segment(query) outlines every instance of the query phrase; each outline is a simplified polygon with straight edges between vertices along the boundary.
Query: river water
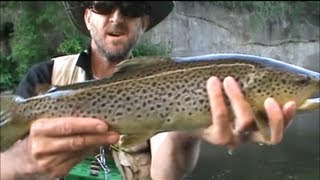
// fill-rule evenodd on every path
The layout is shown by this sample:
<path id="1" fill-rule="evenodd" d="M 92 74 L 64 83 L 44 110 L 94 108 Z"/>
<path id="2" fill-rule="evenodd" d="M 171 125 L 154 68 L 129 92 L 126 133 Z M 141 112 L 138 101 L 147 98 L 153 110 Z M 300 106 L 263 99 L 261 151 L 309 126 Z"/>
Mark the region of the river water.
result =
<path id="1" fill-rule="evenodd" d="M 261 146 L 257 144 L 244 144 L 240 146 L 229 156 L 227 148 L 210 145 L 206 143 L 202 143 L 202 148 L 198 163 L 192 175 L 186 178 L 186 180 L 319 180 L 319 118 L 320 110 L 297 115 L 287 130 L 281 143 L 275 146 Z"/>

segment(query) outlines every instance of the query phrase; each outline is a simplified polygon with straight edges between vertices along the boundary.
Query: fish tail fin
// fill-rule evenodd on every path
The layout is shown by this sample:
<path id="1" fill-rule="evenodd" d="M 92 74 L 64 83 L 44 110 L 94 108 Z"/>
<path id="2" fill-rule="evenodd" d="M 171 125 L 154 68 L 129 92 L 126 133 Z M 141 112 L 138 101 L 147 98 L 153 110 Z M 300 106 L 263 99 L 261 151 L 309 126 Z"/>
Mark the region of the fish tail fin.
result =
<path id="1" fill-rule="evenodd" d="M 4 126 L 7 122 L 11 121 L 11 108 L 13 103 L 15 103 L 15 100 L 16 96 L 14 95 L 1 95 L 0 98 L 0 116 L 1 114 L 0 121 L 0 127 Z"/>
<path id="2" fill-rule="evenodd" d="M 27 133 L 28 132 L 27 128 L 22 128 L 25 126 L 19 126 L 19 123 L 16 124 L 15 122 L 19 122 L 15 113 L 14 107 L 18 102 L 15 100 L 20 97 L 13 95 L 1 95 L 0 98 L 0 116 L 1 114 L 0 121 L 0 134 L 1 144 L 0 148 L 1 152 L 7 149 L 12 145 L 18 140 L 20 139 L 22 135 Z"/>

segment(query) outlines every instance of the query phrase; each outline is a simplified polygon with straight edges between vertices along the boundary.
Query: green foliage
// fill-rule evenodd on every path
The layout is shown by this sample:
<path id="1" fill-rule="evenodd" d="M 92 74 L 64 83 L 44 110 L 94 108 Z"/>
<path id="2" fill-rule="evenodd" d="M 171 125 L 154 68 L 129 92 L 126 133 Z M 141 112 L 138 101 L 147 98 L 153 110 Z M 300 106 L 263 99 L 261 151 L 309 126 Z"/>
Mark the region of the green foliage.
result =
<path id="1" fill-rule="evenodd" d="M 165 56 L 170 54 L 171 52 L 172 51 L 165 46 L 166 45 L 161 44 L 159 45 L 151 43 L 151 42 L 146 41 L 141 43 L 140 43 L 134 48 L 132 52 L 133 56 L 133 57 L 144 56 L 160 55 Z"/>
<path id="2" fill-rule="evenodd" d="M 19 79 L 17 76 L 17 74 L 18 72 L 16 67 L 17 63 L 17 62 L 13 60 L 11 56 L 4 56 L 4 55 L 0 53 L 1 70 L 0 83 L 0 91 L 12 90 L 14 87 L 17 82 L 18 84 Z"/>
<path id="3" fill-rule="evenodd" d="M 60 1 L 26 1 L 28 2 L 15 1 L 7 2 L 1 2 L 1 16 L 5 22 L 6 21 L 14 22 L 14 30 L 13 37 L 11 40 L 12 53 L 9 59 L 6 57 L 1 57 L 1 62 L 2 68 L 0 76 L 1 76 L 1 90 L 12 88 L 20 81 L 30 66 L 36 63 L 47 60 L 53 57 L 63 54 L 69 54 L 78 52 L 85 48 L 86 46 L 87 37 L 78 32 L 71 23 Z M 16 62 L 15 67 L 16 71 L 13 79 L 12 75 L 4 70 L 7 66 L 5 62 L 9 63 L 12 61 Z"/>
<path id="4" fill-rule="evenodd" d="M 83 44 L 85 44 L 85 42 L 83 38 L 82 37 L 75 34 L 76 35 L 74 35 L 70 37 L 65 39 L 59 46 L 57 50 L 57 52 L 64 54 L 71 54 L 78 53 L 82 50 L 84 49 Z"/>

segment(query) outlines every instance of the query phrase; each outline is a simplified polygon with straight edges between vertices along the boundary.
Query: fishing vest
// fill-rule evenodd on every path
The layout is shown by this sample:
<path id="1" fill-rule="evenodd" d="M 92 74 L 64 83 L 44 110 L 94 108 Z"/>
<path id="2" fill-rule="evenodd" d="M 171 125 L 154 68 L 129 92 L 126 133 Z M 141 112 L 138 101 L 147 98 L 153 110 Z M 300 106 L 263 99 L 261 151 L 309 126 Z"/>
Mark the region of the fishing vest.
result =
<path id="1" fill-rule="evenodd" d="M 54 61 L 53 67 L 51 80 L 53 85 L 60 85 L 58 86 L 66 85 L 74 83 L 82 82 L 86 80 L 86 76 L 85 71 L 81 68 L 76 66 L 76 64 L 78 60 L 80 54 L 74 54 L 76 55 L 71 55 L 63 56 L 51 59 Z"/>
<path id="2" fill-rule="evenodd" d="M 111 154 L 119 171 L 120 171 L 124 180 L 151 180 L 150 172 L 151 162 L 151 155 L 149 141 L 141 145 L 137 145 L 126 152 L 120 151 L 110 148 Z M 80 54 L 75 54 L 73 55 L 68 55 L 55 58 L 51 59 L 54 61 L 51 80 L 53 85 L 57 85 L 61 86 L 85 81 L 86 79 L 86 74 L 84 70 L 80 67 L 76 66 L 78 59 Z"/>

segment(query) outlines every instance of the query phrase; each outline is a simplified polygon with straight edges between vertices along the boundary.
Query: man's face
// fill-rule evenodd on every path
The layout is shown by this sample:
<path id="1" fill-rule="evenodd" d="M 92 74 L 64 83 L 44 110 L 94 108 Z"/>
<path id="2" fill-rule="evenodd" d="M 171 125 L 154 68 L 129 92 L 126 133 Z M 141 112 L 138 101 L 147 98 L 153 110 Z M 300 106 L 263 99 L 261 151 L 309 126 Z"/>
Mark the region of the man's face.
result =
<path id="1" fill-rule="evenodd" d="M 87 9 L 85 15 L 87 26 L 91 34 L 92 40 L 92 49 L 97 51 L 110 62 L 117 63 L 123 60 L 129 56 L 133 47 L 137 42 L 143 34 L 148 25 L 148 16 L 145 15 L 135 14 L 128 16 L 125 11 L 117 6 L 111 7 L 107 10 L 105 9 L 109 7 L 100 7 L 107 5 L 103 4 L 92 9 Z M 137 17 L 131 17 L 133 16 L 139 16 Z M 103 14 L 100 12 L 102 10 Z"/>

